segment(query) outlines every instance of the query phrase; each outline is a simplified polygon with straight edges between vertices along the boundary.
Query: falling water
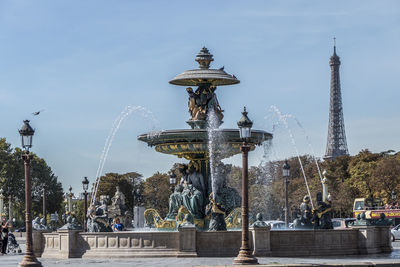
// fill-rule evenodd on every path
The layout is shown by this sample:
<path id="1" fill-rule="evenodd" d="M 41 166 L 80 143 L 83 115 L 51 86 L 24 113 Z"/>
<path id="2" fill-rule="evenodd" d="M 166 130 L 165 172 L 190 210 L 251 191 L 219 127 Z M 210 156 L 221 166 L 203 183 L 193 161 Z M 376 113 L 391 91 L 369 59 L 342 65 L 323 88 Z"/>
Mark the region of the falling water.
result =
<path id="1" fill-rule="evenodd" d="M 207 117 L 207 122 L 208 144 L 209 159 L 210 167 L 211 185 L 212 189 L 213 195 L 214 200 L 216 196 L 217 184 L 217 180 L 218 178 L 216 172 L 216 162 L 218 161 L 218 157 L 216 149 L 216 145 L 220 143 L 221 143 L 221 139 L 222 137 L 221 133 L 218 129 L 220 122 L 216 114 L 212 109 L 208 114 Z"/>
<path id="2" fill-rule="evenodd" d="M 127 105 L 123 110 L 117 117 L 114 121 L 105 142 L 100 159 L 98 167 L 96 174 L 96 181 L 92 189 L 91 204 L 94 204 L 96 198 L 97 192 L 99 186 L 101 174 L 103 173 L 104 166 L 107 159 L 108 154 L 113 142 L 115 136 L 120 127 L 121 124 L 127 116 L 129 116 L 133 111 L 141 115 L 145 118 L 149 118 L 157 126 L 158 122 L 155 118 L 152 112 L 149 111 L 145 108 L 141 106 L 133 106 Z M 154 131 L 149 134 L 153 136 L 159 135 L 159 132 L 154 132 Z"/>
<path id="3" fill-rule="evenodd" d="M 304 136 L 305 134 L 306 140 L 307 142 L 312 154 L 313 159 L 317 167 L 317 168 L 321 183 L 322 183 L 322 176 L 321 172 L 317 159 L 316 159 L 314 150 L 310 140 L 309 141 L 309 136 L 307 135 L 305 130 L 304 128 L 297 118 L 292 115 L 288 115 L 289 118 L 289 116 L 295 120 L 300 129 L 302 129 Z"/>
<path id="4" fill-rule="evenodd" d="M 302 162 L 296 144 L 293 134 L 287 122 L 287 115 L 283 115 L 277 107 L 273 105 L 269 108 L 272 110 L 278 115 L 280 120 L 285 126 L 285 127 L 289 133 L 293 147 L 294 147 L 296 153 L 301 169 L 303 175 L 307 190 L 309 197 L 310 195 L 311 205 L 313 209 L 314 207 L 312 200 L 310 191 L 307 180 Z"/>

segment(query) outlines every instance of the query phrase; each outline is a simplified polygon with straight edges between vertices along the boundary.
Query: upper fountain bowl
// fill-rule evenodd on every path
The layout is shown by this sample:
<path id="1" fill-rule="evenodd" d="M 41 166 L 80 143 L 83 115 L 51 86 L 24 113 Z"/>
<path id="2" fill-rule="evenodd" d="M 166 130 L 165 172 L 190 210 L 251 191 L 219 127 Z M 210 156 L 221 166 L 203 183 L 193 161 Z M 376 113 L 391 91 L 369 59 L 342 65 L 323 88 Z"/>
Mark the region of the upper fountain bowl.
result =
<path id="1" fill-rule="evenodd" d="M 241 83 L 234 75 L 231 75 L 220 69 L 195 69 L 193 70 L 188 70 L 178 75 L 173 79 L 168 82 L 175 85 L 188 86 L 197 86 L 201 84 L 210 84 L 216 86 L 227 85 L 231 85 Z"/>
<path id="2" fill-rule="evenodd" d="M 168 82 L 175 85 L 186 86 L 197 86 L 203 84 L 209 84 L 215 86 L 227 85 L 231 85 L 241 83 L 234 75 L 229 74 L 224 71 L 224 67 L 217 69 L 210 69 L 210 63 L 214 60 L 212 55 L 207 48 L 203 47 L 199 53 L 197 54 L 195 59 L 199 64 L 199 69 L 188 70 L 178 75 L 173 79 Z"/>

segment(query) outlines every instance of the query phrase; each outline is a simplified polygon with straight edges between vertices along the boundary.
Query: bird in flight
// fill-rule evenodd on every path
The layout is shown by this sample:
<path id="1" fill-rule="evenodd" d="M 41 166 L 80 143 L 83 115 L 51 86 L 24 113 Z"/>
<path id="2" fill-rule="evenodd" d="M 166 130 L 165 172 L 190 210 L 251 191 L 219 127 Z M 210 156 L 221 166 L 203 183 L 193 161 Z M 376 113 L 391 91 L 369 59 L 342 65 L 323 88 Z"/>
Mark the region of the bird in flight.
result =
<path id="1" fill-rule="evenodd" d="M 32 113 L 32 115 L 36 116 L 40 114 L 40 113 L 44 111 L 44 108 L 43 110 L 37 111 Z"/>

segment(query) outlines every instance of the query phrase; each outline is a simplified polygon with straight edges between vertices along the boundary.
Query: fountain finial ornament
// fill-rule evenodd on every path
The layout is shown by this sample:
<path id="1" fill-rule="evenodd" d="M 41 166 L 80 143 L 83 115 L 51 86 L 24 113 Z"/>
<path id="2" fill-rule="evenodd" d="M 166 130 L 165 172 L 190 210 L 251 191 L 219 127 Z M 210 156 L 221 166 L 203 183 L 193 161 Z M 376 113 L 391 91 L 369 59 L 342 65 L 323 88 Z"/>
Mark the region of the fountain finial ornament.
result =
<path id="1" fill-rule="evenodd" d="M 199 68 L 202 69 L 209 69 L 211 61 L 213 61 L 213 55 L 209 53 L 209 50 L 205 47 L 203 47 L 197 55 L 195 59 L 199 64 Z"/>

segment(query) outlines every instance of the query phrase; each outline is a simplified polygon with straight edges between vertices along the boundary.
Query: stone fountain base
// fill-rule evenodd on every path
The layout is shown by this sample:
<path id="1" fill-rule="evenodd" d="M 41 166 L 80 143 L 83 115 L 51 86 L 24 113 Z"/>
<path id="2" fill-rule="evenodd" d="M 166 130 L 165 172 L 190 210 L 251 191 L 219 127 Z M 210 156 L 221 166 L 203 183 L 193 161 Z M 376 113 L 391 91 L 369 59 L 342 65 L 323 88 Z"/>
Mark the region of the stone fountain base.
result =
<path id="1" fill-rule="evenodd" d="M 147 257 L 235 257 L 238 253 L 241 243 L 241 231 L 200 232 L 191 227 L 185 227 L 173 232 L 163 232 L 159 231 L 149 232 L 85 233 L 74 230 L 66 230 L 50 233 L 42 233 L 42 250 L 36 255 L 45 258 L 124 258 Z M 254 228 L 250 230 L 250 242 L 254 255 L 261 257 L 266 256 L 281 257 L 317 256 L 349 255 L 387 253 L 392 251 L 389 226 L 365 226 L 350 229 L 338 230 L 321 230 L 271 231 L 267 228 Z"/>

